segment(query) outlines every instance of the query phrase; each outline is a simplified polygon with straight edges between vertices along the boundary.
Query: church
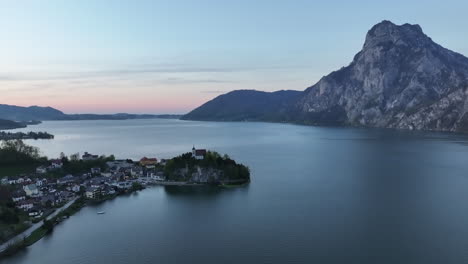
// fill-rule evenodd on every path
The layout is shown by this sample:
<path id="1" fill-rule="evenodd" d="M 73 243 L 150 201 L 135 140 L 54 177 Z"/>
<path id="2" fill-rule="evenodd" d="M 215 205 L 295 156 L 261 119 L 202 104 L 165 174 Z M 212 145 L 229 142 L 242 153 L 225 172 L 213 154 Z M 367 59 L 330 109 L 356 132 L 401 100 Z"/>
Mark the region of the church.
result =
<path id="1" fill-rule="evenodd" d="M 192 151 L 192 157 L 194 157 L 196 159 L 202 160 L 206 154 L 207 153 L 206 149 L 196 149 L 195 146 L 193 146 Z"/>

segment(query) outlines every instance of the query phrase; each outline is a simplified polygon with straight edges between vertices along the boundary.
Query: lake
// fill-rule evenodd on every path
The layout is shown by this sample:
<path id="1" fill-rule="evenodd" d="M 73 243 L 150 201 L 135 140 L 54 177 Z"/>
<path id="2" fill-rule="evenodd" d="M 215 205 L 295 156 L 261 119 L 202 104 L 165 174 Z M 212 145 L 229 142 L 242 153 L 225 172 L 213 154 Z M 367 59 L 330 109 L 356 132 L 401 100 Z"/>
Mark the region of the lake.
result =
<path id="1" fill-rule="evenodd" d="M 27 249 L 0 263 L 23 264 L 51 264 L 198 263 L 468 263 L 468 135 L 369 129 L 313 127 L 282 124 L 260 123 L 221 123 L 155 119 L 150 120 L 100 121 L 61 121 L 49 122 L 19 130 L 48 131 L 56 136 L 55 140 L 27 141 L 38 147 L 50 158 L 57 157 L 62 151 L 68 154 L 90 152 L 94 154 L 115 154 L 117 158 L 129 158 L 138 159 L 144 156 L 166 158 L 190 151 L 193 145 L 229 154 L 234 159 L 250 167 L 252 182 L 248 187 L 223 190 L 205 187 L 201 188 L 154 187 L 93 206 L 87 207 L 56 227 L 52 233 Z M 97 211 L 106 211 L 102 216 Z"/>

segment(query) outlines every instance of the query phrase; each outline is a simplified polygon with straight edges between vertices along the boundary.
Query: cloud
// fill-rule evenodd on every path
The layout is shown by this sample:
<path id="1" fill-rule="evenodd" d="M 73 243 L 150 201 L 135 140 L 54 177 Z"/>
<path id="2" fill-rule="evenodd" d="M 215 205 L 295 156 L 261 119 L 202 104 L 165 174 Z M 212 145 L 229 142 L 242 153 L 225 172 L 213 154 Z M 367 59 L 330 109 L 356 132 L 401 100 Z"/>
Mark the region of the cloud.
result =
<path id="1" fill-rule="evenodd" d="M 94 79 L 97 78 L 120 78 L 124 76 L 140 75 L 144 74 L 148 75 L 160 73 L 161 74 L 176 74 L 229 73 L 264 70 L 280 70 L 296 68 L 304 68 L 307 66 L 270 65 L 256 66 L 254 65 L 238 67 L 233 66 L 229 67 L 225 66 L 205 66 L 182 64 L 154 63 L 156 64 L 127 64 L 118 66 L 110 65 L 104 66 L 100 64 L 99 68 L 86 66 L 79 66 L 73 65 L 74 69 L 78 68 L 78 70 L 61 71 L 57 71 L 50 69 L 45 71 L 44 66 L 40 71 L 26 72 L 17 72 L 0 75 L 0 81 L 44 81 L 67 80 Z M 226 83 L 230 81 L 214 79 L 186 80 L 172 80 L 168 77 L 167 82 L 175 81 L 186 82 L 213 83 Z"/>
<path id="2" fill-rule="evenodd" d="M 235 83 L 234 81 L 218 79 L 196 79 L 190 78 L 175 77 L 171 77 L 161 81 L 161 82 L 166 83 L 178 83 L 176 84 L 183 83 Z"/>
<path id="3" fill-rule="evenodd" d="M 210 94 L 221 94 L 226 93 L 226 91 L 216 90 L 203 90 L 205 91 L 200 91 L 201 93 Z"/>

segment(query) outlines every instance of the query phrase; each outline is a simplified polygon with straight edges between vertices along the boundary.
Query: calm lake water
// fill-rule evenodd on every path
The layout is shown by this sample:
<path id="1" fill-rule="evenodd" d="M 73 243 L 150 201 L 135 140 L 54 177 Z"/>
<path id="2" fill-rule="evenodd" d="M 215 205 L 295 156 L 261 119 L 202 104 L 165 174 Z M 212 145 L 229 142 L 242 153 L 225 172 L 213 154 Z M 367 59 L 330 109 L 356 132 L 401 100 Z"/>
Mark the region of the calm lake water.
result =
<path id="1" fill-rule="evenodd" d="M 194 145 L 227 154 L 251 168 L 252 182 L 248 187 L 225 190 L 205 188 L 173 188 L 155 187 L 91 207 L 87 207 L 55 228 L 54 232 L 19 254 L 2 262 L 16 264 L 59 264 L 196 263 L 450 263 L 468 263 L 468 137 L 463 135 L 346 128 L 326 128 L 264 123 L 218 123 L 171 120 L 129 120 L 125 121 L 74 121 L 46 122 L 25 130 L 47 131 L 56 135 L 56 139 L 51 141 L 28 141 L 41 148 L 48 157 L 57 157 L 62 150 L 67 154 L 87 151 L 97 154 L 114 154 L 119 158 L 140 158 L 144 156 L 166 158 L 189 151 Z M 98 215 L 97 211 L 106 211 L 105 215 Z"/>

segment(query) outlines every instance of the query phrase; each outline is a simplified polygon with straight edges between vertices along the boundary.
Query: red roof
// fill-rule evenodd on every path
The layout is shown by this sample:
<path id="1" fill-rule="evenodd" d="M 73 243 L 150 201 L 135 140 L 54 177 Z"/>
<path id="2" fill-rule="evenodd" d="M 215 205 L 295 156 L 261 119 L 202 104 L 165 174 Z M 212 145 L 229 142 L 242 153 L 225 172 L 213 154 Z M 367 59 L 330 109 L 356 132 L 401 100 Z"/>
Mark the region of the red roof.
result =
<path id="1" fill-rule="evenodd" d="M 139 161 L 144 161 L 142 162 L 146 161 L 150 161 L 157 162 L 157 158 L 150 158 L 144 157 Z"/>

